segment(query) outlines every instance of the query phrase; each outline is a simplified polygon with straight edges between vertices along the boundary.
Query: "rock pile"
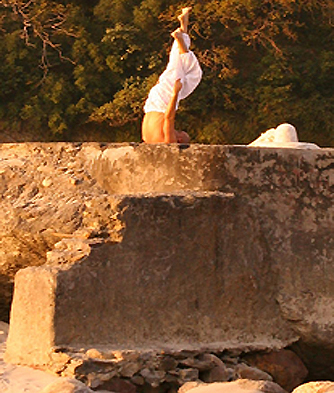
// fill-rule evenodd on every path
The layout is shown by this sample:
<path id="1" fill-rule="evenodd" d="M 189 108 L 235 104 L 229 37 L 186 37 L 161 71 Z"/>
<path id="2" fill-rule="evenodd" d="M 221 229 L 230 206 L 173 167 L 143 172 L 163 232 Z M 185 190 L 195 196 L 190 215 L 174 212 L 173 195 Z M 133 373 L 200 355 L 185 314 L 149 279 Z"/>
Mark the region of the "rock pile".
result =
<path id="1" fill-rule="evenodd" d="M 60 376 L 78 379 L 94 390 L 104 390 L 122 393 L 156 393 L 175 392 L 186 383 L 186 389 L 202 384 L 210 384 L 216 382 L 229 382 L 239 380 L 252 380 L 274 382 L 282 388 L 276 388 L 275 392 L 291 391 L 302 383 L 307 375 L 307 370 L 298 356 L 291 351 L 285 350 L 269 353 L 262 353 L 244 355 L 240 353 L 227 352 L 215 353 L 204 353 L 200 351 L 191 351 L 185 350 L 176 352 L 132 351 L 104 351 L 95 349 L 79 352 L 66 351 L 59 349 L 53 356 L 53 366 L 48 368 Z M 257 362 L 259 367 L 251 366 Z M 180 393 L 185 393 L 181 388 Z"/>

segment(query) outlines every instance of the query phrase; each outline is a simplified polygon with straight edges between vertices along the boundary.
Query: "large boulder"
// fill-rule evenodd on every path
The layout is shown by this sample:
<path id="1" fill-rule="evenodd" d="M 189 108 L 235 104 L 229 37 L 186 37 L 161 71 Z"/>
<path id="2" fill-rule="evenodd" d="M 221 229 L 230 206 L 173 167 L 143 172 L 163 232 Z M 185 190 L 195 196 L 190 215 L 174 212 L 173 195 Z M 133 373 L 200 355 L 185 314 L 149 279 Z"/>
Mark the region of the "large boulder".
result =
<path id="1" fill-rule="evenodd" d="M 334 390 L 334 382 L 330 381 L 313 381 L 301 385 L 294 389 L 292 393 L 322 393 L 333 392 Z"/>
<path id="2" fill-rule="evenodd" d="M 267 353 L 263 353 L 251 354 L 246 357 L 247 362 L 256 367 L 270 374 L 275 379 L 273 380 L 289 392 L 304 382 L 308 374 L 308 371 L 301 359 L 296 354 L 290 350 L 283 349 L 279 351 L 274 351 Z"/>

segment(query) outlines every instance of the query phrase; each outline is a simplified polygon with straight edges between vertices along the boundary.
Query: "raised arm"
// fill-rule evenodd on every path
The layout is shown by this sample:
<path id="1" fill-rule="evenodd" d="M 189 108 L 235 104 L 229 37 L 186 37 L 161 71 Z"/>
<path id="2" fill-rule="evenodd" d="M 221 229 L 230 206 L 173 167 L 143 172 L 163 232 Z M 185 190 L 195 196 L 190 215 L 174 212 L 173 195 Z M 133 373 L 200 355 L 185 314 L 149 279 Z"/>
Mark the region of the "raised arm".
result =
<path id="1" fill-rule="evenodd" d="M 179 93 L 182 87 L 182 84 L 179 78 L 175 83 L 172 96 L 170 100 L 166 111 L 165 114 L 163 130 L 164 136 L 164 142 L 169 143 L 175 143 L 177 142 L 177 138 L 175 132 L 175 126 L 174 128 L 175 121 L 176 107 Z"/>

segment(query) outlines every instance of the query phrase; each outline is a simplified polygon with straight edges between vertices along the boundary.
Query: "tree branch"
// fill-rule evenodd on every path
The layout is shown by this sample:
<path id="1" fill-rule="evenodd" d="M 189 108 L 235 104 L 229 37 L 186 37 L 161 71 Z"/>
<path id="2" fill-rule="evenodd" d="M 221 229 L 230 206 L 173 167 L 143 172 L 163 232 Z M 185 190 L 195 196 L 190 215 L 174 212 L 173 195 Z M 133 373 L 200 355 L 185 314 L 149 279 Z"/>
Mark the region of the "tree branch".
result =
<path id="1" fill-rule="evenodd" d="M 48 58 L 48 49 L 50 48 L 58 53 L 60 59 L 74 63 L 71 59 L 63 55 L 63 51 L 61 45 L 55 41 L 53 36 L 54 34 L 63 35 L 70 37 L 76 37 L 73 32 L 66 28 L 67 16 L 63 10 L 63 6 L 56 3 L 52 3 L 45 6 L 38 6 L 35 0 L 0 0 L 0 6 L 8 8 L 21 24 L 22 28 L 21 38 L 24 40 L 27 46 L 37 46 L 33 42 L 33 38 L 37 37 L 41 43 L 42 49 L 40 65 L 44 73 L 44 78 L 48 72 L 50 65 Z"/>

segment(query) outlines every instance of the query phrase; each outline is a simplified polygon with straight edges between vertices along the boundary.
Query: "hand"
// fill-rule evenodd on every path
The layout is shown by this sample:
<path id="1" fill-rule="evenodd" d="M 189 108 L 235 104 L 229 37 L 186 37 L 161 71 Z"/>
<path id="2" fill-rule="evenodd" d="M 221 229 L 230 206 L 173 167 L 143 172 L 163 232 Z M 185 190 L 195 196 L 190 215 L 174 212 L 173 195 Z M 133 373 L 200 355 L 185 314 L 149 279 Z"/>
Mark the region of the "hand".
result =
<path id="1" fill-rule="evenodd" d="M 182 88 L 183 85 L 182 84 L 180 79 L 178 79 L 175 81 L 174 88 L 174 93 L 177 94 L 179 93 Z"/>

